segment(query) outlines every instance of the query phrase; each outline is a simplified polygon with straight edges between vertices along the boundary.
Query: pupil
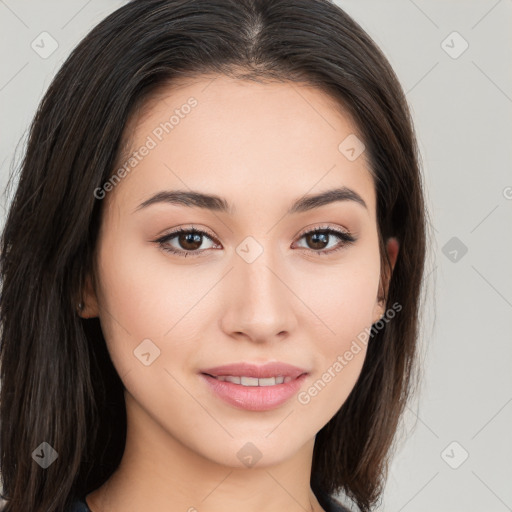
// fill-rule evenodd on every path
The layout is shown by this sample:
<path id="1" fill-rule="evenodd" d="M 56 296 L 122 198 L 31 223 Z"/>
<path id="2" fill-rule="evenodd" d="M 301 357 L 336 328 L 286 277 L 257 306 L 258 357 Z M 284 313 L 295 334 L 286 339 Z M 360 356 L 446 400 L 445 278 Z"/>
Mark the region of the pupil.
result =
<path id="1" fill-rule="evenodd" d="M 185 248 L 192 250 L 197 249 L 201 244 L 202 235 L 197 233 L 189 233 L 180 235 L 180 244 Z M 322 249 L 327 244 L 327 240 L 328 236 L 326 233 L 314 233 L 308 236 L 311 240 L 311 245 L 313 245 L 315 249 Z"/>
<path id="2" fill-rule="evenodd" d="M 196 249 L 201 245 L 201 241 L 202 235 L 195 233 L 188 233 L 180 236 L 180 242 L 184 248 L 192 249 Z M 188 246 L 187 248 L 187 244 L 191 244 L 192 246 L 193 247 Z M 197 247 L 194 245 L 196 243 Z"/>
<path id="3" fill-rule="evenodd" d="M 327 243 L 326 239 L 328 235 L 325 233 L 313 233 L 311 236 L 313 240 L 313 245 L 318 244 L 325 244 Z M 324 246 L 320 247 L 316 246 L 314 248 L 318 249 L 322 249 L 323 247 Z"/>

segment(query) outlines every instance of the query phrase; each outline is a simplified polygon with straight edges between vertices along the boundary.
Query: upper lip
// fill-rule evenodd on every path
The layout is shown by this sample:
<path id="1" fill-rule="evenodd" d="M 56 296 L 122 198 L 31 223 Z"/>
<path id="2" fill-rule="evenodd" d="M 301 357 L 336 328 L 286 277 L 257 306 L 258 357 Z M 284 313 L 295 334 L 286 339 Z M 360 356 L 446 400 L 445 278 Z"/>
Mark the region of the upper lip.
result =
<path id="1" fill-rule="evenodd" d="M 223 376 L 244 376 L 256 378 L 268 378 L 277 376 L 290 377 L 294 379 L 307 372 L 307 370 L 288 364 L 280 362 L 271 362 L 261 365 L 245 362 L 222 365 L 202 370 L 200 372 L 214 377 Z"/>

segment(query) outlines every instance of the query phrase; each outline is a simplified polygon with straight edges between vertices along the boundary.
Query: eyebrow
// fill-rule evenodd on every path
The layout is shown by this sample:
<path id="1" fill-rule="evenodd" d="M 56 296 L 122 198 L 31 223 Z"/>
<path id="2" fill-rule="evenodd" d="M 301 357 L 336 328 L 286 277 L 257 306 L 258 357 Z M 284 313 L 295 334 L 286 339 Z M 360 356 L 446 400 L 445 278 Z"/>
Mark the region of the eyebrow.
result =
<path id="1" fill-rule="evenodd" d="M 162 203 L 172 204 L 205 209 L 223 213 L 234 214 L 235 208 L 224 199 L 216 195 L 205 194 L 197 191 L 160 191 L 140 204 L 134 211 L 135 212 L 148 207 L 153 204 Z M 286 214 L 294 214 L 309 211 L 322 206 L 336 202 L 345 201 L 353 201 L 365 208 L 368 209 L 366 204 L 362 197 L 355 191 L 345 186 L 312 195 L 306 195 L 294 202 Z"/>

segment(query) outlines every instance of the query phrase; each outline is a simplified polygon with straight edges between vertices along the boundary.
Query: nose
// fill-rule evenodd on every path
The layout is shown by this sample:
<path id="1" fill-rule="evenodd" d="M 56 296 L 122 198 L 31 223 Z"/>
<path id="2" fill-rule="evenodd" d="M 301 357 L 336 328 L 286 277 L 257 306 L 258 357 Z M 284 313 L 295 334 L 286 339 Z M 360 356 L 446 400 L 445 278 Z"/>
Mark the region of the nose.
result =
<path id="1" fill-rule="evenodd" d="M 300 302 L 293 292 L 293 285 L 290 272 L 279 262 L 277 257 L 273 257 L 270 250 L 264 250 L 260 256 L 250 263 L 236 254 L 234 260 L 234 267 L 224 285 L 223 292 L 226 298 L 221 320 L 221 327 L 228 336 L 260 343 L 276 341 L 286 338 L 294 331 L 297 324 L 296 309 Z"/>

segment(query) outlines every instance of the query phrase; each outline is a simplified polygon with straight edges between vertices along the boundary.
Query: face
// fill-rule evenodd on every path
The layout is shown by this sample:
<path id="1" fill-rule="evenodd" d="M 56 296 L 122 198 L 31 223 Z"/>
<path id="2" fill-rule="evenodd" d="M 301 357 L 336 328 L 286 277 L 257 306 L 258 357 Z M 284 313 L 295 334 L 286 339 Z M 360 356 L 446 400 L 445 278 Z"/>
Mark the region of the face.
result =
<path id="1" fill-rule="evenodd" d="M 262 455 L 260 465 L 270 465 L 289 457 L 312 439 L 345 402 L 360 373 L 367 348 L 362 342 L 355 349 L 354 340 L 385 312 L 379 300 L 380 266 L 374 185 L 364 152 L 357 158 L 340 143 L 359 131 L 330 98 L 310 86 L 281 83 L 258 84 L 216 76 L 170 88 L 154 98 L 130 125 L 132 160 L 119 162 L 120 179 L 103 188 L 104 213 L 97 247 L 96 280 L 88 289 L 83 316 L 98 316 L 112 360 L 125 386 L 127 404 L 166 434 L 202 457 L 221 464 L 243 466 L 238 450 L 250 441 Z M 228 364 L 249 363 L 259 367 L 273 361 L 298 367 L 303 375 L 295 381 L 266 387 L 273 381 L 224 382 L 204 374 L 205 370 Z M 318 201 L 306 199 L 333 190 L 342 191 Z M 219 198 L 192 200 L 192 192 Z M 250 370 L 230 369 L 228 375 L 246 375 Z M 276 377 L 287 369 L 273 368 Z M 169 194 L 184 191 L 188 197 Z"/>

